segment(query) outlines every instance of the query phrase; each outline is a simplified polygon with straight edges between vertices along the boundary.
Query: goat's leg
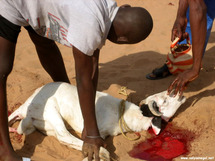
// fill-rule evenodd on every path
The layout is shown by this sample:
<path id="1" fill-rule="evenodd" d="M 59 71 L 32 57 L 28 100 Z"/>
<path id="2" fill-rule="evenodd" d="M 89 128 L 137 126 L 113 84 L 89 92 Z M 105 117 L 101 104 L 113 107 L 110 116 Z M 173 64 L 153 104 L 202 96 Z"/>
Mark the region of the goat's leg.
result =
<path id="1" fill-rule="evenodd" d="M 33 124 L 32 119 L 31 117 L 27 117 L 25 118 L 22 120 L 21 120 L 17 129 L 18 134 L 23 134 L 28 135 L 35 131 L 36 129 Z"/>
<path id="2" fill-rule="evenodd" d="M 52 124 L 53 127 L 55 127 L 56 136 L 59 141 L 63 144 L 68 145 L 66 146 L 82 151 L 83 141 L 75 137 L 70 133 L 69 132 L 66 128 L 62 120 L 63 119 L 56 119 L 54 115 L 52 114 L 53 121 L 49 119 L 50 122 L 48 123 Z M 108 151 L 105 148 L 101 147 L 100 146 L 99 156 L 101 161 L 110 161 L 110 155 Z M 87 161 L 88 159 L 86 158 L 82 161 Z M 61 118 L 61 117 L 58 112 L 57 114 L 60 116 L 57 116 Z"/>
<path id="3" fill-rule="evenodd" d="M 17 133 L 17 128 L 9 127 L 9 132 L 13 133 Z"/>
<path id="4" fill-rule="evenodd" d="M 21 109 L 19 108 L 13 112 L 8 118 L 8 122 L 9 126 L 13 126 L 11 125 L 17 121 L 22 120 L 24 118 L 21 113 Z"/>
<path id="5" fill-rule="evenodd" d="M 67 130 L 62 120 L 62 123 L 59 123 L 61 121 L 58 119 L 55 119 L 51 120 L 49 118 L 49 124 L 51 124 L 54 129 L 56 137 L 62 144 L 67 145 L 67 146 L 81 151 L 82 150 L 83 142 L 82 140 L 75 137 Z M 57 120 L 59 121 L 57 121 L 58 123 L 56 123 L 56 120 Z"/>
<path id="6" fill-rule="evenodd" d="M 49 101 L 48 103 L 50 108 L 47 108 L 47 115 L 44 115 L 45 122 L 49 122 L 47 123 L 52 126 L 52 129 L 54 129 L 54 132 L 57 139 L 63 144 L 73 148 L 81 151 L 82 150 L 83 142 L 82 140 L 77 138 L 70 133 L 66 128 L 62 118 L 58 111 L 56 110 L 57 108 L 57 104 L 55 100 L 47 100 Z M 50 106 L 51 105 L 53 106 Z"/>
<path id="7" fill-rule="evenodd" d="M 24 112 L 27 110 L 23 105 L 21 106 L 12 113 L 11 114 L 8 118 L 9 132 L 15 133 L 19 133 L 17 128 L 10 127 L 17 121 L 19 121 L 25 118 L 23 115 L 23 111 Z M 24 132 L 19 132 L 22 133 Z"/>
<path id="8" fill-rule="evenodd" d="M 66 129 L 65 125 L 61 116 L 57 110 L 58 108 L 59 110 L 58 104 L 57 104 L 55 99 L 51 100 L 48 100 L 49 106 L 50 108 L 48 109 L 47 107 L 47 111 L 48 115 L 44 115 L 45 117 L 45 122 L 48 122 L 49 127 L 49 129 L 51 125 L 55 132 L 55 135 L 60 142 L 65 145 L 67 145 L 67 146 L 81 151 L 82 150 L 83 142 L 82 140 L 75 137 Z M 105 148 L 101 147 L 100 150 L 99 154 L 101 161 L 110 161 L 110 155 L 108 151 Z M 51 104 L 54 106 L 50 106 Z M 86 158 L 85 159 L 86 161 Z"/>

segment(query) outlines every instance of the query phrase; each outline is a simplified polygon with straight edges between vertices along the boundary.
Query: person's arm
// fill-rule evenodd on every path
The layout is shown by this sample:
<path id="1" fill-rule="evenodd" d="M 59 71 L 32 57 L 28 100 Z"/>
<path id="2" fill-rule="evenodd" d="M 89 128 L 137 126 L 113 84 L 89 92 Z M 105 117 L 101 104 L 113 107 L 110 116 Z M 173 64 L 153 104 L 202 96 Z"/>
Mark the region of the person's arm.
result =
<path id="1" fill-rule="evenodd" d="M 92 160 L 93 154 L 95 154 L 96 160 L 96 161 L 99 160 L 99 150 L 100 146 L 104 146 L 104 143 L 100 136 L 96 120 L 95 109 L 95 96 L 97 87 L 98 77 L 98 66 L 99 50 L 95 51 L 93 56 L 88 56 L 77 49 L 78 48 L 73 47 L 73 53 L 75 61 L 77 87 L 81 109 L 84 121 L 84 130 L 82 136 L 82 137 L 84 141 L 83 149 L 82 150 L 85 157 L 88 156 L 88 160 Z"/>
<path id="2" fill-rule="evenodd" d="M 206 35 L 206 27 L 207 23 L 206 14 L 206 6 L 204 2 L 204 0 L 188 0 L 188 4 L 190 8 L 190 22 L 192 34 L 192 46 L 193 60 L 193 64 L 192 68 L 185 71 L 177 76 L 177 77 L 168 88 L 168 93 L 169 93 L 174 89 L 175 89 L 174 94 L 175 92 L 175 96 L 179 91 L 180 96 L 186 88 L 189 82 L 190 82 L 197 78 L 199 74 L 201 66 L 202 58 L 204 50 Z M 180 0 L 179 7 L 179 11 L 181 15 L 185 15 L 186 11 L 182 10 L 187 6 L 184 1 L 187 1 L 185 0 Z M 183 33 L 184 32 L 182 28 L 181 30 Z M 181 5 L 183 6 L 185 7 L 181 7 Z"/>
<path id="3" fill-rule="evenodd" d="M 186 14 L 188 7 L 188 1 L 186 0 L 180 0 L 179 3 L 179 5 L 176 18 L 175 22 L 172 29 L 172 33 L 171 40 L 174 41 L 176 37 L 179 37 L 181 40 L 184 39 L 184 36 L 187 24 L 187 19 Z"/>
<path id="4" fill-rule="evenodd" d="M 192 43 L 193 61 L 193 65 L 192 69 L 195 74 L 196 72 L 196 77 L 198 76 L 201 66 L 202 59 L 204 51 L 205 43 L 206 39 L 207 25 L 206 10 L 207 10 L 204 0 L 189 0 L 190 11 L 190 22 L 192 34 Z"/>

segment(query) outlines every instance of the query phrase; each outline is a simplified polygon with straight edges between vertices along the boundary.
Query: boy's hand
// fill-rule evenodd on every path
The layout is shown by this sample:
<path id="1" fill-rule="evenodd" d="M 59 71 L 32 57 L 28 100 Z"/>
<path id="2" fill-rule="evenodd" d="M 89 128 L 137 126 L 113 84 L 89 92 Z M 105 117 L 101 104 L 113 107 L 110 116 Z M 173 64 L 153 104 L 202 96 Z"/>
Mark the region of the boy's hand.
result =
<path id="1" fill-rule="evenodd" d="M 192 70 L 193 69 L 189 69 L 185 71 L 184 72 L 179 74 L 177 77 L 168 88 L 167 90 L 169 95 L 173 89 L 174 91 L 174 96 L 176 96 L 179 91 L 179 93 L 180 97 L 183 93 L 183 92 L 187 87 L 187 86 L 189 83 L 190 82 L 194 80 L 198 77 L 198 73 Z"/>
<path id="2" fill-rule="evenodd" d="M 185 17 L 178 17 L 175 22 L 172 29 L 171 41 L 174 41 L 176 37 L 179 37 L 180 38 L 180 42 L 181 41 L 188 37 L 188 33 L 185 32 L 187 24 L 187 18 Z"/>
<path id="3" fill-rule="evenodd" d="M 85 137 L 84 142 L 82 149 L 82 154 L 83 152 L 84 157 L 88 157 L 88 161 L 93 161 L 91 160 L 95 159 L 95 161 L 100 161 L 99 155 L 99 151 L 101 146 L 104 147 L 106 146 L 103 139 L 101 137 L 99 138 L 89 138 Z"/>

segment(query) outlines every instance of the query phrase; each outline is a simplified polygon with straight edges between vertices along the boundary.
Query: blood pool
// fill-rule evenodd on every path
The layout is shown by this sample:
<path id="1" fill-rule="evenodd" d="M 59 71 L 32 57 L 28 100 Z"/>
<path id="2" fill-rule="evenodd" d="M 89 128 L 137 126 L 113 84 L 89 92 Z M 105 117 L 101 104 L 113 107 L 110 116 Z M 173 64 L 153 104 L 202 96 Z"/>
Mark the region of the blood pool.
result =
<path id="1" fill-rule="evenodd" d="M 170 124 L 157 136 L 154 135 L 152 129 L 148 130 L 151 135 L 151 137 L 143 142 L 140 143 L 134 146 L 132 150 L 129 153 L 130 156 L 136 158 L 145 160 L 150 161 L 170 161 L 175 158 L 181 155 L 186 154 L 189 152 L 189 144 L 194 138 L 194 134 L 190 131 L 177 128 L 175 128 Z"/>

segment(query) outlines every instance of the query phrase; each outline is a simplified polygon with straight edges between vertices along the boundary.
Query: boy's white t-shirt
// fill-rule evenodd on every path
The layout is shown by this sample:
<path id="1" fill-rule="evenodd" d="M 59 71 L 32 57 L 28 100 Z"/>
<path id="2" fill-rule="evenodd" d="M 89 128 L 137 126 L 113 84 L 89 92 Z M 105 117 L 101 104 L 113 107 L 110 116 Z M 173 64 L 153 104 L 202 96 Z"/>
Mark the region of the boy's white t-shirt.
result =
<path id="1" fill-rule="evenodd" d="M 29 25 L 40 35 L 48 38 L 70 47 L 74 46 L 84 53 L 91 56 L 97 48 L 100 49 L 104 45 L 113 20 L 118 10 L 117 3 L 113 0 L 0 0 L 0 15 L 1 15 L 8 20 L 13 23 L 20 26 L 25 26 Z"/>

